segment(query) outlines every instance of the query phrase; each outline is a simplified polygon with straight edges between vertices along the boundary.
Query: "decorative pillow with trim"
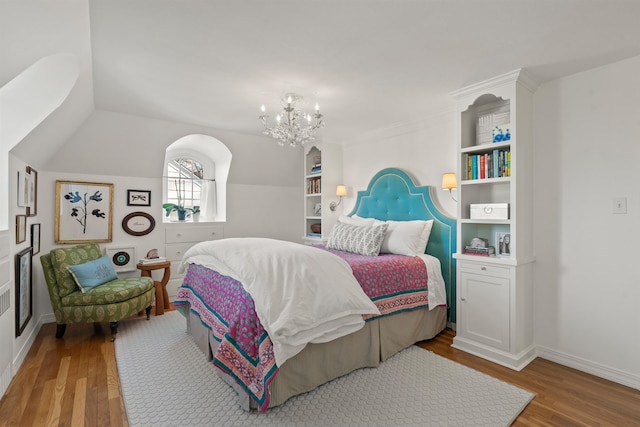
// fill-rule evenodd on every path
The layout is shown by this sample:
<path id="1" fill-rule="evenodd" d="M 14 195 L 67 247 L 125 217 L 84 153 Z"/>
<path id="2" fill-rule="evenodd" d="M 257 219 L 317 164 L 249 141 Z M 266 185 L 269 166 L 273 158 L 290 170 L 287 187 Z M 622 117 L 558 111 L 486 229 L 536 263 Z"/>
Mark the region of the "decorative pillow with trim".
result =
<path id="1" fill-rule="evenodd" d="M 108 255 L 104 254 L 101 258 L 81 264 L 74 265 L 70 265 L 67 267 L 71 273 L 80 290 L 84 293 L 98 286 L 117 279 L 118 278 L 113 265 Z"/>
<path id="2" fill-rule="evenodd" d="M 386 223 L 374 226 L 360 226 L 347 224 L 339 222 L 334 225 L 331 231 L 327 244 L 327 248 L 332 249 L 355 253 L 368 256 L 377 256 L 380 252 L 380 248 L 388 226 Z"/>
<path id="3" fill-rule="evenodd" d="M 380 252 L 411 256 L 414 256 L 425 253 L 426 248 L 434 220 L 423 220 L 397 221 L 387 220 L 388 228 L 386 234 L 381 246 Z"/>

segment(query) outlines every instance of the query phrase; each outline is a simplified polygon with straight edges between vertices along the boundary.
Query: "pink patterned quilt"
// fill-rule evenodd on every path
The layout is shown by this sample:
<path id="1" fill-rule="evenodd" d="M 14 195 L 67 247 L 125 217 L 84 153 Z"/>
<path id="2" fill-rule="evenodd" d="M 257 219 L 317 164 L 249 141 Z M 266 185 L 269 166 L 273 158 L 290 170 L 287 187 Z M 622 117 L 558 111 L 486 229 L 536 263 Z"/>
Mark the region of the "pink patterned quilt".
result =
<path id="1" fill-rule="evenodd" d="M 199 316 L 204 325 L 211 329 L 212 336 L 220 343 L 212 363 L 232 377 L 257 403 L 261 410 L 265 411 L 269 404 L 268 385 L 274 378 L 278 370 L 269 337 L 258 319 L 252 299 L 239 282 L 200 265 L 190 264 L 173 306 L 188 308 Z M 365 292 L 377 306 L 382 316 L 428 306 L 427 274 L 424 262 L 418 257 L 386 254 L 375 257 L 365 256 L 340 251 L 328 250 L 344 259 L 351 265 L 353 273 Z"/>

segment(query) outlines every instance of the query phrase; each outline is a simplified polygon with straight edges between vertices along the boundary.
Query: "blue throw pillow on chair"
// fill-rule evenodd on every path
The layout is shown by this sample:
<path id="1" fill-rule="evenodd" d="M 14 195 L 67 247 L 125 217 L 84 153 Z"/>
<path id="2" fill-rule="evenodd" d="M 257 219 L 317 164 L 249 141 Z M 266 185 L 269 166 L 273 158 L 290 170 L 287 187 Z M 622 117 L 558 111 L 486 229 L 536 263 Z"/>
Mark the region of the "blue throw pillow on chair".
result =
<path id="1" fill-rule="evenodd" d="M 105 283 L 109 282 L 118 278 L 112 263 L 107 255 L 103 255 L 101 258 L 81 264 L 67 266 L 74 279 L 83 293 Z"/>

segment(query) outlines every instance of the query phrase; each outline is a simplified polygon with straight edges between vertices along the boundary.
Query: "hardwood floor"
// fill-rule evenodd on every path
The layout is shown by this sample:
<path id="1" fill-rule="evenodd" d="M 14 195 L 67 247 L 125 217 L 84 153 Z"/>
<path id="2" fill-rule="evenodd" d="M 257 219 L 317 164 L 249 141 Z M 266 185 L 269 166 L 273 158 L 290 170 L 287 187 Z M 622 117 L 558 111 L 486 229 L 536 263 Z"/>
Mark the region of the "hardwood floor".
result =
<path id="1" fill-rule="evenodd" d="M 537 394 L 535 398 L 525 409 L 514 423 L 513 426 L 608 426 L 640 426 L 640 391 L 572 369 L 544 359 L 538 358 L 520 372 L 514 371 L 451 347 L 455 332 L 447 330 L 432 340 L 419 343 L 420 347 L 430 350 L 437 354 Z"/>
<path id="2" fill-rule="evenodd" d="M 0 426 L 129 426 L 122 398 L 114 351 L 108 324 L 96 325 L 69 325 L 63 340 L 55 339 L 55 324 L 46 324 L 42 328 L 23 364 L 0 402 Z M 433 340 L 422 342 L 420 346 L 440 355 L 535 393 L 535 397 L 515 422 L 514 426 L 640 426 L 640 392 L 542 359 L 537 359 L 519 373 L 452 348 L 453 331 L 447 330 Z M 146 321 L 143 316 L 124 321 L 129 322 Z"/>

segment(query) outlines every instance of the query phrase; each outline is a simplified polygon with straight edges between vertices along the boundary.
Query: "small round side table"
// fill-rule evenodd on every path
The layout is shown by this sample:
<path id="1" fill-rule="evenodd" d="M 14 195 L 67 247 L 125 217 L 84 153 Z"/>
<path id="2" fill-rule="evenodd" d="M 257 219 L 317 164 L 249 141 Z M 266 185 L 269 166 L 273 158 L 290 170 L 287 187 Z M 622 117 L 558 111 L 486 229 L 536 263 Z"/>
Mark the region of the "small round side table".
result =
<path id="1" fill-rule="evenodd" d="M 137 268 L 141 271 L 141 277 L 152 277 L 151 273 L 153 270 L 164 269 L 164 273 L 161 281 L 154 281 L 156 306 L 156 315 L 160 315 L 164 314 L 164 311 L 170 309 L 170 303 L 167 290 L 165 289 L 170 278 L 170 270 L 171 262 L 167 261 L 166 262 L 162 262 L 147 264 L 137 264 Z"/>

